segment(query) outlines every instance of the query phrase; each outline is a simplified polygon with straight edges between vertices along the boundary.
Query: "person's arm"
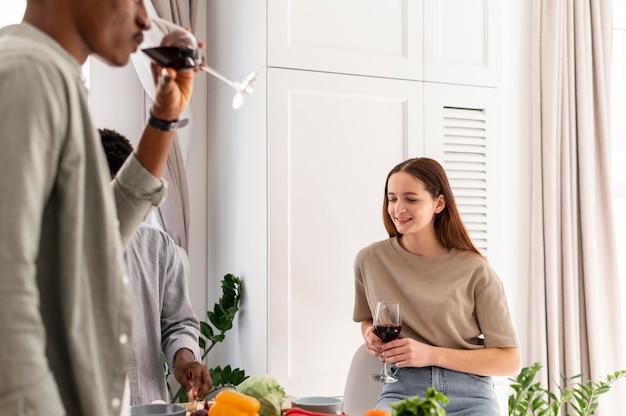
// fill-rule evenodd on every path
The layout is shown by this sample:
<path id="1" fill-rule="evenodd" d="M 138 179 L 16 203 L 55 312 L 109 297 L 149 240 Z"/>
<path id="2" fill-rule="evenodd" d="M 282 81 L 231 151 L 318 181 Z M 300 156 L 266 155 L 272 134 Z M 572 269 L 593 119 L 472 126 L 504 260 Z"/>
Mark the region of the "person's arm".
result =
<path id="1" fill-rule="evenodd" d="M 207 395 L 212 386 L 212 382 L 207 367 L 195 360 L 195 356 L 189 349 L 181 348 L 176 352 L 174 360 L 174 375 L 177 381 L 187 393 L 190 400 L 197 400 Z"/>
<path id="2" fill-rule="evenodd" d="M 399 367 L 415 367 L 436 366 L 456 371 L 488 376 L 508 376 L 518 374 L 521 368 L 521 353 L 519 347 L 494 348 L 488 348 L 473 350 L 453 349 L 428 345 L 409 338 L 402 338 L 380 345 L 381 355 L 387 363 L 394 363 Z"/>
<path id="3" fill-rule="evenodd" d="M 151 116 L 159 120 L 169 122 L 177 120 L 188 105 L 192 95 L 194 71 L 177 72 L 172 69 L 160 68 L 153 63 L 152 68 L 156 83 L 156 95 L 151 111 Z M 160 178 L 164 169 L 174 136 L 174 131 L 163 131 L 148 124 L 144 130 L 135 150 L 135 156 L 142 166 L 155 177 Z"/>
<path id="4" fill-rule="evenodd" d="M 188 269 L 185 254 L 170 237 L 163 233 L 166 243 L 162 256 L 166 258 L 161 269 L 166 275 L 160 277 L 164 289 L 161 316 L 162 349 L 173 369 L 173 375 L 186 392 L 193 390 L 193 399 L 204 397 L 213 385 L 207 367 L 200 362 L 201 358 L 198 340 L 199 336 L 199 322 L 192 308 L 189 297 L 187 281 Z"/>
<path id="5" fill-rule="evenodd" d="M 149 123 L 145 128 L 133 154 L 120 170 L 113 182 L 113 186 L 118 214 L 120 234 L 124 245 L 128 242 L 135 230 L 147 217 L 150 211 L 161 203 L 165 196 L 166 186 L 161 177 L 166 165 L 171 146 L 174 139 L 175 132 L 155 127 Z M 195 70 L 179 72 L 169 68 L 162 68 L 152 62 L 151 68 L 156 85 L 154 102 L 150 111 L 151 117 L 160 120 L 160 123 L 177 121 L 181 114 L 189 104 L 191 100 Z"/>

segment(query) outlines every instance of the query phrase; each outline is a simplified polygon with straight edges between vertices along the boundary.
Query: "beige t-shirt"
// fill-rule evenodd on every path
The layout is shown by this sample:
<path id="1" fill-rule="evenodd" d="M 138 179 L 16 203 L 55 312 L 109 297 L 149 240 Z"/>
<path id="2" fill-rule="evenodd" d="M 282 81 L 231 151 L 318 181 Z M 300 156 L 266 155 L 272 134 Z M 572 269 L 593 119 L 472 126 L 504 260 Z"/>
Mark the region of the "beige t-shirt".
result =
<path id="1" fill-rule="evenodd" d="M 377 301 L 381 299 L 394 299 L 400 302 L 402 321 L 401 337 L 407 337 L 435 346 L 459 349 L 477 349 L 485 347 L 515 347 L 519 345 L 511 320 L 502 283 L 485 259 L 473 253 L 452 248 L 447 254 L 433 258 L 420 257 L 405 250 L 399 243 L 397 237 L 370 244 L 357 254 L 354 265 L 355 277 L 355 302 L 353 318 L 356 322 L 371 320 Z"/>

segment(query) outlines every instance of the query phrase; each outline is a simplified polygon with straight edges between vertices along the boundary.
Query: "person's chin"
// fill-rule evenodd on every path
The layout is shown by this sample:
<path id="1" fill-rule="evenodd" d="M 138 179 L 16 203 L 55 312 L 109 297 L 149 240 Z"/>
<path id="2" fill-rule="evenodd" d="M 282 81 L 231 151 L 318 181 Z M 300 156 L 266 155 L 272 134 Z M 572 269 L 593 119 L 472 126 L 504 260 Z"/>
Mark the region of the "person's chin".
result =
<path id="1" fill-rule="evenodd" d="M 122 67 L 127 65 L 130 59 L 130 53 L 126 54 L 119 54 L 113 55 L 109 57 L 104 57 L 100 55 L 95 55 L 97 58 L 108 65 L 118 67 Z"/>

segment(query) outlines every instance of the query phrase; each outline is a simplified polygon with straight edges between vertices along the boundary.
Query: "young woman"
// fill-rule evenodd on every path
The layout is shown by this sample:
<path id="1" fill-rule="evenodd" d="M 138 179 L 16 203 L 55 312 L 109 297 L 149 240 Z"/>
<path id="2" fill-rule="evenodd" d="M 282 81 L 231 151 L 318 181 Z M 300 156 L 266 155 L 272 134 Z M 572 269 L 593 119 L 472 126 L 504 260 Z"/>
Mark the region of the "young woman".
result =
<path id="1" fill-rule="evenodd" d="M 366 347 L 369 353 L 390 364 L 399 382 L 384 384 L 377 407 L 389 410 L 389 403 L 417 395 L 424 397 L 428 387 L 433 386 L 450 399 L 446 409 L 448 416 L 498 416 L 500 412 L 491 376 L 517 375 L 521 368 L 521 356 L 518 341 L 512 324 L 502 283 L 483 256 L 474 246 L 461 219 L 445 172 L 439 163 L 430 158 L 415 158 L 403 162 L 392 169 L 387 178 L 383 208 L 384 224 L 391 238 L 368 245 L 358 253 L 355 262 L 355 303 L 353 319 L 360 323 Z M 373 331 L 373 313 L 377 300 L 394 299 L 400 303 L 402 328 L 399 339 L 385 343 Z"/>

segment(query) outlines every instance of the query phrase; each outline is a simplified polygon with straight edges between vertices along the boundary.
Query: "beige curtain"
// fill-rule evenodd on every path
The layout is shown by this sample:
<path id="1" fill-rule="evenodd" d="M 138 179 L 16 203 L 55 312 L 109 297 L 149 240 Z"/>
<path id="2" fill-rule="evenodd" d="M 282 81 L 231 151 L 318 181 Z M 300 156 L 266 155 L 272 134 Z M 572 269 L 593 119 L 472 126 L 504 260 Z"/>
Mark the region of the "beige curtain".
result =
<path id="1" fill-rule="evenodd" d="M 197 0 L 151 0 L 159 17 L 167 19 L 181 26 L 191 28 L 193 32 L 195 25 L 195 19 L 197 4 Z"/>
<path id="2" fill-rule="evenodd" d="M 169 183 L 168 196 L 155 213 L 161 226 L 175 241 L 179 246 L 188 251 L 189 222 L 189 204 L 188 185 L 185 166 L 186 156 L 181 148 L 181 132 L 178 132 L 169 155 L 166 168 L 162 177 Z M 152 4 L 157 15 L 180 26 L 192 28 L 195 26 L 195 12 L 197 4 L 197 0 L 153 0 Z M 145 110 L 146 116 L 153 103 L 149 93 L 144 93 Z M 191 130 L 191 124 L 185 128 Z M 186 113 L 186 117 L 190 118 L 190 114 Z M 164 27 L 159 29 L 166 30 Z"/>
<path id="3" fill-rule="evenodd" d="M 544 366 L 544 382 L 549 382 L 554 389 L 562 374 L 573 376 L 581 373 L 595 380 L 608 374 L 625 368 L 622 355 L 619 289 L 610 185 L 610 121 L 610 73 L 612 13 L 610 0 L 533 0 L 533 91 L 533 139 L 531 270 L 529 293 L 529 342 L 526 355 L 528 364 L 539 360 Z M 612 415 L 625 414 L 624 396 L 618 382 L 610 393 L 601 397 L 598 415 Z"/>

